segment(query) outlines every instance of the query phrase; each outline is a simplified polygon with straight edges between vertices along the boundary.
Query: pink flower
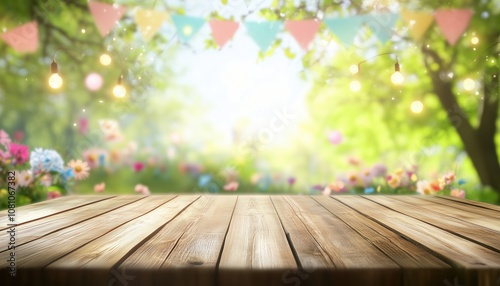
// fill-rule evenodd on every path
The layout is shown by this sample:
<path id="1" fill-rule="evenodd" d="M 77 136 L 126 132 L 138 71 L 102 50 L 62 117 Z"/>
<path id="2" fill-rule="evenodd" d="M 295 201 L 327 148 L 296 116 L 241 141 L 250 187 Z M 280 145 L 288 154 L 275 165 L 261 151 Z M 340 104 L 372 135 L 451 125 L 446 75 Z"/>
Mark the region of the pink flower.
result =
<path id="1" fill-rule="evenodd" d="M 11 155 L 8 151 L 4 151 L 0 150 L 0 161 L 7 161 L 11 156 Z"/>
<path id="2" fill-rule="evenodd" d="M 288 183 L 291 187 L 292 186 L 295 184 L 296 180 L 296 178 L 294 177 L 289 177 L 288 179 Z"/>
<path id="3" fill-rule="evenodd" d="M 47 199 L 54 199 L 62 196 L 60 192 L 56 190 L 55 191 L 51 191 L 47 193 Z"/>
<path id="4" fill-rule="evenodd" d="M 0 130 L 0 144 L 3 145 L 7 147 L 11 142 L 9 135 L 3 130 Z"/>
<path id="5" fill-rule="evenodd" d="M 12 142 L 9 146 L 9 150 L 11 154 L 14 158 L 14 164 L 22 165 L 23 164 L 28 160 L 29 156 L 29 147 L 24 145 L 13 143 Z"/>
<path id="6" fill-rule="evenodd" d="M 100 193 L 104 191 L 105 189 L 105 183 L 103 182 L 99 184 L 96 184 L 94 187 L 94 191 Z"/>
<path id="7" fill-rule="evenodd" d="M 236 191 L 238 189 L 239 185 L 239 183 L 235 181 L 234 181 L 227 183 L 224 187 L 223 186 L 224 190 L 229 191 Z"/>
<path id="8" fill-rule="evenodd" d="M 135 191 L 135 192 L 145 195 L 150 195 L 150 192 L 147 186 L 141 184 L 137 184 L 134 189 Z"/>
<path id="9" fill-rule="evenodd" d="M 337 180 L 337 181 L 329 185 L 327 188 L 331 190 L 329 191 L 340 192 L 345 191 L 346 189 L 345 185 L 343 181 Z"/>
<path id="10" fill-rule="evenodd" d="M 137 173 L 143 170 L 145 166 L 144 163 L 140 162 L 137 162 L 133 164 L 133 168 L 136 173 Z"/>
<path id="11" fill-rule="evenodd" d="M 385 165 L 381 164 L 375 164 L 372 168 L 372 173 L 374 177 L 384 177 L 387 173 L 387 167 Z"/>
<path id="12" fill-rule="evenodd" d="M 443 176 L 444 183 L 447 185 L 448 185 L 452 184 L 455 179 L 455 173 L 453 172 L 449 172 Z"/>
<path id="13" fill-rule="evenodd" d="M 71 160 L 68 164 L 69 167 L 72 168 L 74 176 L 76 180 L 82 180 L 88 177 L 90 169 L 90 168 L 86 162 L 79 160 Z"/>
<path id="14" fill-rule="evenodd" d="M 14 138 L 17 142 L 21 142 L 24 138 L 24 133 L 22 131 L 18 130 L 19 131 L 14 132 Z"/>
<path id="15" fill-rule="evenodd" d="M 41 178 L 40 182 L 43 186 L 48 187 L 52 185 L 52 178 L 50 174 L 46 174 Z"/>
<path id="16" fill-rule="evenodd" d="M 329 186 L 325 187 L 321 192 L 322 196 L 323 195 L 329 196 L 331 194 L 331 190 Z"/>
<path id="17" fill-rule="evenodd" d="M 457 189 L 453 189 L 450 194 L 452 196 L 460 198 L 465 198 L 465 191 L 463 190 Z"/>

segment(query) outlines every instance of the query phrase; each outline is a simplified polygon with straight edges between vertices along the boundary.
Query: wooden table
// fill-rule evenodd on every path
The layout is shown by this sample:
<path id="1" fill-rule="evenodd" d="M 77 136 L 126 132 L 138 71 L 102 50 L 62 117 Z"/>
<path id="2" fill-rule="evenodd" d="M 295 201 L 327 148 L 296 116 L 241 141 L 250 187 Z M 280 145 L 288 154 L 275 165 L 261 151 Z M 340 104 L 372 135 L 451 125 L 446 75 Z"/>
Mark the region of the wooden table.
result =
<path id="1" fill-rule="evenodd" d="M 500 285 L 500 207 L 492 205 L 447 197 L 409 196 L 246 196 L 218 195 L 104 196 L 90 195 L 86 196 L 70 196 L 17 208 L 15 234 L 16 278 L 10 278 L 7 266 L 11 250 L 6 250 L 10 236 L 6 218 L 7 211 L 1 211 L 0 240 L 1 285 L 248 285 L 454 285 Z"/>

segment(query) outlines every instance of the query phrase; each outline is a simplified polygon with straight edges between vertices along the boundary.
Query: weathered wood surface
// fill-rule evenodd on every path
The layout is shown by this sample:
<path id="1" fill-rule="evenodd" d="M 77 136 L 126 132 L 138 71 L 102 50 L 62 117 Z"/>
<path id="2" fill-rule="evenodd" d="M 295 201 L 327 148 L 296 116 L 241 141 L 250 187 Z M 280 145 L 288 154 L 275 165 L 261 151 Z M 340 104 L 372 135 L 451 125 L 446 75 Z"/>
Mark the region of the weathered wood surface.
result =
<path id="1" fill-rule="evenodd" d="M 412 196 L 219 196 L 196 195 L 124 196 L 95 196 L 71 196 L 18 208 L 15 238 L 16 278 L 9 276 L 8 265 L 12 250 L 7 249 L 10 238 L 5 211 L 0 212 L 3 216 L 0 235 L 0 276 L 1 285 L 295 285 L 485 285 L 500 286 L 500 208 L 496 206 L 448 197 Z"/>

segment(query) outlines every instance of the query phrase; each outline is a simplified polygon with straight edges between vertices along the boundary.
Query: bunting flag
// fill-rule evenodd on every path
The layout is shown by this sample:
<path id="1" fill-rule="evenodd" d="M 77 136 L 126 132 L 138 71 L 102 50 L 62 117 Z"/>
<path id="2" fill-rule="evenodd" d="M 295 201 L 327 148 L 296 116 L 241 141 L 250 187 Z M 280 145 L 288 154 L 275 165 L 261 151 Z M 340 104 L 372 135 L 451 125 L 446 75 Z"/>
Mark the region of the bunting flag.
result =
<path id="1" fill-rule="evenodd" d="M 214 39 L 218 46 L 222 48 L 234 35 L 238 29 L 239 28 L 239 24 L 238 23 L 233 21 L 211 20 L 209 23 Z"/>
<path id="2" fill-rule="evenodd" d="M 363 15 L 365 23 L 371 30 L 383 45 L 392 37 L 394 27 L 399 17 L 399 14 L 393 13 L 379 13 L 377 14 L 369 14 Z"/>
<path id="3" fill-rule="evenodd" d="M 111 30 L 117 22 L 122 18 L 126 11 L 126 8 L 115 4 L 112 5 L 99 2 L 93 1 L 88 3 L 89 8 L 98 29 L 102 37 L 106 36 Z"/>
<path id="4" fill-rule="evenodd" d="M 165 12 L 160 12 L 153 10 L 148 10 L 137 8 L 135 15 L 135 22 L 136 22 L 144 40 L 145 41 L 149 41 L 156 33 L 165 20 L 167 20 L 169 15 Z"/>
<path id="5" fill-rule="evenodd" d="M 437 24 L 443 33 L 449 44 L 455 45 L 463 33 L 467 28 L 471 19 L 473 12 L 471 9 L 463 9 L 459 10 L 442 10 L 436 11 L 435 15 L 435 19 Z"/>
<path id="6" fill-rule="evenodd" d="M 307 50 L 309 45 L 314 38 L 320 26 L 321 22 L 316 20 L 299 20 L 297 21 L 286 21 L 285 26 L 292 35 L 303 49 Z"/>
<path id="7" fill-rule="evenodd" d="M 402 10 L 401 14 L 404 20 L 408 23 L 410 31 L 412 38 L 416 41 L 420 40 L 425 33 L 430 27 L 434 20 L 434 16 L 432 13 L 422 12 L 417 12 Z"/>
<path id="8" fill-rule="evenodd" d="M 280 21 L 265 21 L 263 22 L 245 22 L 244 24 L 247 31 L 250 36 L 259 47 L 261 51 L 266 51 L 275 40 L 278 33 L 283 27 L 283 23 Z"/>
<path id="9" fill-rule="evenodd" d="M 178 15 L 172 15 L 172 19 L 175 27 L 177 31 L 177 34 L 181 41 L 188 43 L 200 29 L 204 24 L 205 20 L 201 18 L 188 16 Z"/>
<path id="10" fill-rule="evenodd" d="M 4 41 L 18 52 L 23 53 L 28 53 L 35 52 L 38 48 L 38 43 L 39 41 L 37 21 L 33 21 L 28 23 L 27 23 L 10 30 L 9 30 L 2 34 L 2 38 Z"/>
<path id="11" fill-rule="evenodd" d="M 353 17 L 337 18 L 329 18 L 322 20 L 329 29 L 343 44 L 348 46 L 352 45 L 355 37 L 362 25 L 364 21 L 364 17 L 360 16 L 351 16 Z"/>

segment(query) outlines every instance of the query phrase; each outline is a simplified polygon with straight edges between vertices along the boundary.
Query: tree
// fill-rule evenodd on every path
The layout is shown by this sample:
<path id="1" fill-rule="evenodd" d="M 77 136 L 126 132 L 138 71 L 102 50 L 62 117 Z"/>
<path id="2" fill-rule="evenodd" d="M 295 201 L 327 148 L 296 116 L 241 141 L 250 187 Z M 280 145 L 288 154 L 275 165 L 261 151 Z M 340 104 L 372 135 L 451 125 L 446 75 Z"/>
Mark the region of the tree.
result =
<path id="1" fill-rule="evenodd" d="M 415 141 L 396 138 L 394 131 L 400 128 L 412 139 L 414 132 L 425 134 L 434 131 L 425 126 L 439 125 L 440 136 L 432 138 L 428 141 L 419 141 L 421 148 L 440 142 L 453 142 L 455 137 L 447 138 L 449 128 L 453 128 L 458 136 L 459 142 L 467 154 L 482 184 L 494 188 L 500 195 L 500 169 L 497 139 L 498 135 L 499 86 L 498 43 L 500 39 L 500 27 L 496 24 L 500 19 L 500 10 L 495 1 L 475 1 L 472 8 L 475 12 L 467 34 L 454 47 L 447 43 L 444 37 L 436 27 L 431 28 L 420 42 L 415 42 L 408 37 L 404 27 L 398 27 L 395 41 L 386 45 L 381 45 L 370 40 L 370 32 L 363 29 L 361 45 L 350 49 L 342 49 L 332 57 L 328 57 L 331 45 L 315 45 L 303 58 L 304 67 L 312 72 L 315 83 L 310 95 L 310 108 L 319 124 L 343 119 L 339 116 L 348 112 L 357 112 L 361 116 L 378 104 L 388 109 L 383 117 L 387 124 L 384 132 L 389 133 L 388 140 L 393 141 L 392 148 L 407 144 L 407 148 L 415 145 Z M 289 20 L 319 18 L 323 17 L 383 12 L 403 7 L 412 10 L 434 10 L 443 8 L 462 8 L 471 6 L 461 1 L 452 1 L 444 7 L 437 1 L 398 1 L 399 5 L 393 1 L 355 1 L 349 2 L 324 0 L 311 3 L 303 0 L 298 8 L 293 1 L 274 1 L 272 7 L 261 9 L 260 14 L 268 19 Z M 404 87 L 399 89 L 390 86 L 388 79 L 396 57 L 381 57 L 364 64 L 361 78 L 371 87 L 356 95 L 346 90 L 351 77 L 348 72 L 349 66 L 377 53 L 392 53 L 398 56 L 408 80 Z M 402 111 L 392 99 L 396 96 L 396 102 L 409 104 L 409 98 L 418 98 L 427 97 L 427 93 L 433 96 L 440 102 L 440 108 L 429 106 L 435 112 L 435 117 L 415 119 L 400 116 L 393 108 Z M 469 75 L 482 83 L 477 96 L 462 89 L 461 83 Z M 357 111 L 351 108 L 345 112 L 334 110 L 341 101 L 355 103 Z M 321 40 L 328 43 L 332 42 L 332 35 L 326 31 L 325 26 L 318 33 Z M 469 43 L 473 32 L 481 40 L 476 46 Z M 444 110 L 448 122 L 445 127 L 440 120 Z M 406 163 L 413 162 L 418 154 L 413 154 L 406 159 Z M 408 125 L 413 126 L 418 125 L 423 131 L 409 130 Z M 317 108 L 326 104 L 331 106 L 322 112 Z M 434 99 L 424 98 L 430 103 L 434 103 Z M 321 98 L 321 104 L 314 103 Z M 387 28 L 378 24 L 378 28 Z M 399 145 L 397 141 L 405 142 Z"/>

